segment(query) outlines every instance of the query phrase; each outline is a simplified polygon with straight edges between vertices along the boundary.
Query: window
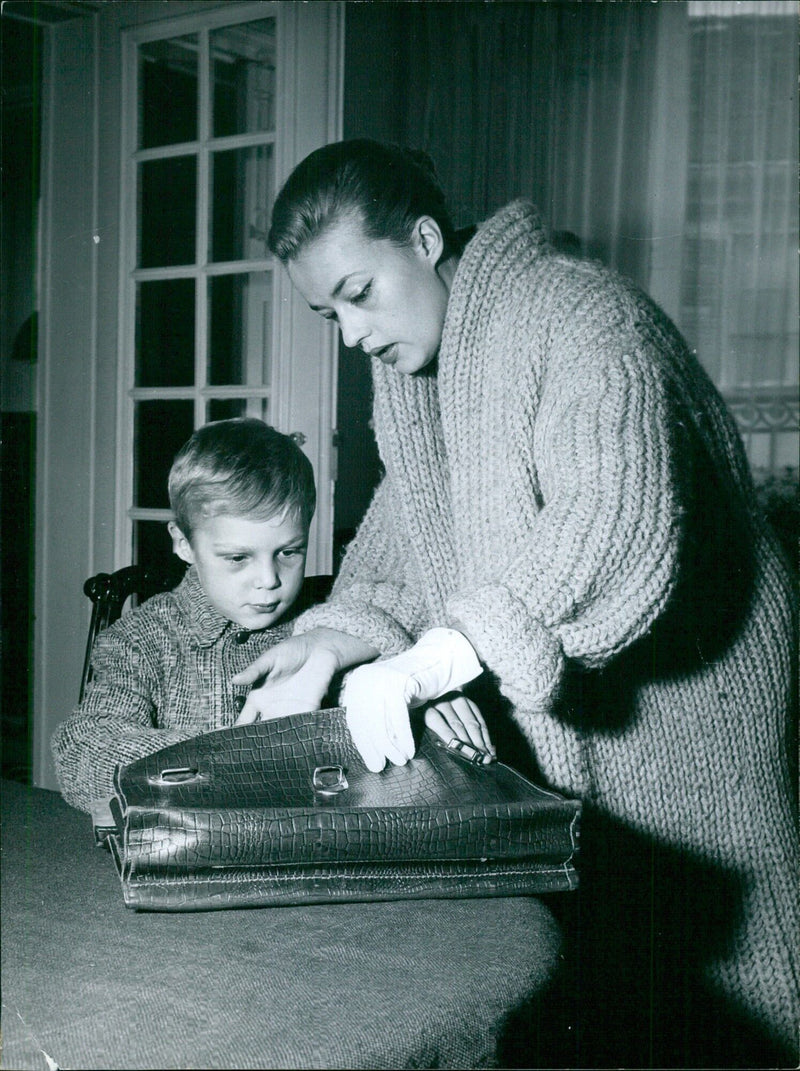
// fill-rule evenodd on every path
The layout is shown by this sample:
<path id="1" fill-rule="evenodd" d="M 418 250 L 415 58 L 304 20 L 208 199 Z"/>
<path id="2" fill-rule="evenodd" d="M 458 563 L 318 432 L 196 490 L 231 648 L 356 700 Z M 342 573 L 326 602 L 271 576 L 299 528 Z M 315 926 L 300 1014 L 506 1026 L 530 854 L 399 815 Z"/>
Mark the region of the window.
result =
<path id="1" fill-rule="evenodd" d="M 123 158 L 124 272 L 122 282 L 120 445 L 117 480 L 121 560 L 160 562 L 169 559 L 167 476 L 173 455 L 196 428 L 208 421 L 247 414 L 278 425 L 276 395 L 287 388 L 273 357 L 279 330 L 275 320 L 277 271 L 265 244 L 276 186 L 276 161 L 280 150 L 278 86 L 285 4 L 226 5 L 190 22 L 173 20 L 131 32 L 125 46 L 127 87 Z"/>
<path id="2" fill-rule="evenodd" d="M 773 1 L 761 3 L 692 2 L 689 7 L 690 110 L 688 128 L 688 166 L 680 320 L 683 329 L 702 355 L 737 419 L 754 466 L 772 470 L 797 463 L 798 440 L 797 423 L 798 340 L 797 59 L 796 5 Z"/>

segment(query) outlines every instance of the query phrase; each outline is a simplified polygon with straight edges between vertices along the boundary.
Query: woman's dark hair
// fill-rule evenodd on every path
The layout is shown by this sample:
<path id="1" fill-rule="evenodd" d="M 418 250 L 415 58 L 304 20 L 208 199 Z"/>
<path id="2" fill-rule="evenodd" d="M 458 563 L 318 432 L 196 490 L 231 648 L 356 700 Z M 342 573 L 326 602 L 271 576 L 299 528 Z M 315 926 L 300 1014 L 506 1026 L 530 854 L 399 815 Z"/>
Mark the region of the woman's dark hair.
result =
<path id="1" fill-rule="evenodd" d="M 400 246 L 407 245 L 417 220 L 424 215 L 432 217 L 440 227 L 444 241 L 443 260 L 459 247 L 433 163 L 424 152 L 396 147 L 367 139 L 352 139 L 325 146 L 311 153 L 292 172 L 278 195 L 273 210 L 268 242 L 272 254 L 284 263 L 295 258 L 308 243 L 316 239 L 331 226 L 349 217 L 360 219 L 367 238 L 388 240 Z"/>

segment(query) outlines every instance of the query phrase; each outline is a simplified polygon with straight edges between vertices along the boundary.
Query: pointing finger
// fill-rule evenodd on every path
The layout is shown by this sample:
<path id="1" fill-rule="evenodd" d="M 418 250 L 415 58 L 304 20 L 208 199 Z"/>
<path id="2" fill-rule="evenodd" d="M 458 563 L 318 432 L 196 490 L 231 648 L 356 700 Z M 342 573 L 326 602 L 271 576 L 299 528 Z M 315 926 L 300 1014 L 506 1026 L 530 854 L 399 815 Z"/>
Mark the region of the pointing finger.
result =
<path id="1" fill-rule="evenodd" d="M 255 662 L 233 676 L 233 683 L 243 685 L 252 684 L 272 670 L 274 665 L 274 658 L 271 652 L 263 652 Z"/>

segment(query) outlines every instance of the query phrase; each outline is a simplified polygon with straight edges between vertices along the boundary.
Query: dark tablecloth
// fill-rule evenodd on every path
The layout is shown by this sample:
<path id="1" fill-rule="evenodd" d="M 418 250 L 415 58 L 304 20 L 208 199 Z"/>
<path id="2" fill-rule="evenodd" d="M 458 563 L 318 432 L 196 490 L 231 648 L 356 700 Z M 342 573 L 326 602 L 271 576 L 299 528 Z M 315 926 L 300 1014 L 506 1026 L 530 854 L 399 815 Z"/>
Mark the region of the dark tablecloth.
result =
<path id="1" fill-rule="evenodd" d="M 547 989 L 559 959 L 560 930 L 548 907 L 535 898 L 321 905 L 179 914 L 134 913 L 125 907 L 110 855 L 94 847 L 89 817 L 67 806 L 56 793 L 2 782 L 2 1064 L 3 1069 L 251 1068 L 473 1068 L 497 1066 L 515 1022 Z"/>

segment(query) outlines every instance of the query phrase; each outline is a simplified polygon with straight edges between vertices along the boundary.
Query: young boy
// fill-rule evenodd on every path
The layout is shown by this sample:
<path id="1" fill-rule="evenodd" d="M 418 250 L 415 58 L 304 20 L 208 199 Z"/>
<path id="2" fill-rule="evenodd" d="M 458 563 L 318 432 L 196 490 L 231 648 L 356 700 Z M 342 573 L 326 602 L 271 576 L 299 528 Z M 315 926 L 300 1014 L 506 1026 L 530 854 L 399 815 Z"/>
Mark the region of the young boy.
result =
<path id="1" fill-rule="evenodd" d="M 312 465 L 293 440 L 256 419 L 231 419 L 208 424 L 198 430 L 178 453 L 169 474 L 169 499 L 174 518 L 169 524 L 174 550 L 190 567 L 175 591 L 153 597 L 99 635 L 93 651 L 93 679 L 80 706 L 60 725 L 52 737 L 52 750 L 62 795 L 71 805 L 90 812 L 113 794 L 113 770 L 173 743 L 235 723 L 245 700 L 244 690 L 230 680 L 262 652 L 290 634 L 290 624 L 279 623 L 299 594 L 304 578 L 308 533 L 316 502 Z"/>

